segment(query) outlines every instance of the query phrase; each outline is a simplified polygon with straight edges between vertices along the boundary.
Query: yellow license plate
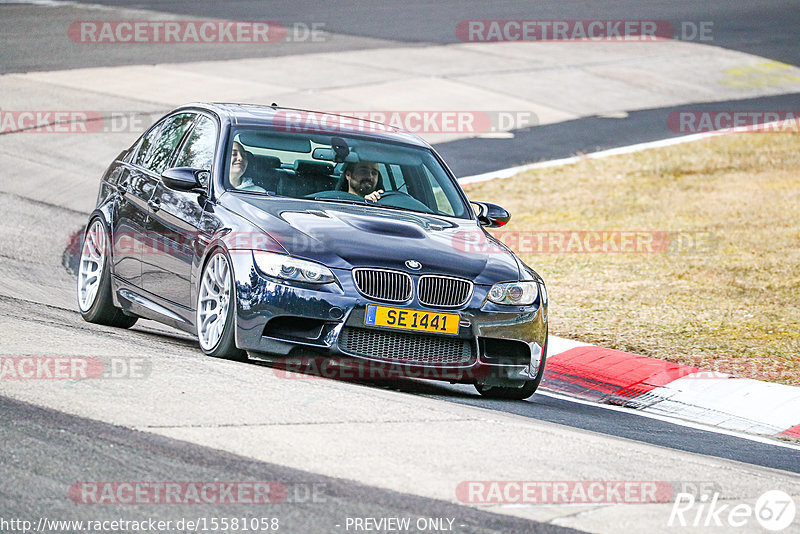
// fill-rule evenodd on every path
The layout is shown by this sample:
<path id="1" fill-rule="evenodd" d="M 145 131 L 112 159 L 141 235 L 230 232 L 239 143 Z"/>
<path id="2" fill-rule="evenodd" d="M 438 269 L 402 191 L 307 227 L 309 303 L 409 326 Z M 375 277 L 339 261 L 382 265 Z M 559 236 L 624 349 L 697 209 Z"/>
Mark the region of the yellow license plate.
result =
<path id="1" fill-rule="evenodd" d="M 368 303 L 365 316 L 365 325 L 378 326 L 435 333 L 457 334 L 459 327 L 459 315 L 450 313 L 440 313 L 409 309 L 379 306 Z"/>

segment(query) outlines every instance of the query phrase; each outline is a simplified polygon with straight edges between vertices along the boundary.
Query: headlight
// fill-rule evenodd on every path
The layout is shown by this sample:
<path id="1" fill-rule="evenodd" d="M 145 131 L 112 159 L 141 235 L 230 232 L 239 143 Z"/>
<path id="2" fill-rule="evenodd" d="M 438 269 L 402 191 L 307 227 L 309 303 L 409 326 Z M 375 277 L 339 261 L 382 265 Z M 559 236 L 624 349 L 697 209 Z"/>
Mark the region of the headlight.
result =
<path id="1" fill-rule="evenodd" d="M 488 300 L 498 304 L 515 305 L 528 305 L 533 303 L 536 299 L 538 295 L 538 285 L 536 281 L 522 281 L 518 282 L 495 283 L 490 290 L 488 296 Z"/>
<path id="2" fill-rule="evenodd" d="M 294 258 L 286 255 L 259 251 L 252 251 L 258 269 L 266 275 L 286 280 L 317 284 L 331 283 L 336 279 L 333 274 L 326 266 L 313 262 Z"/>

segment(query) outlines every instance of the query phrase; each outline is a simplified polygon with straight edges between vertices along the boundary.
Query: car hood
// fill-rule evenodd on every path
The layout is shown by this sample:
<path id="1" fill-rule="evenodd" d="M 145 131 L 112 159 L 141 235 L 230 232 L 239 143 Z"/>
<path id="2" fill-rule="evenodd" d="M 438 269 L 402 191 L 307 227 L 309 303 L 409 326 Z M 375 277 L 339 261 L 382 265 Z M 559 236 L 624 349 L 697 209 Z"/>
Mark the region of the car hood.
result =
<path id="1" fill-rule="evenodd" d="M 293 256 L 314 260 L 333 268 L 373 267 L 395 269 L 422 274 L 444 273 L 469 279 L 478 284 L 491 284 L 499 281 L 518 280 L 520 267 L 514 254 L 488 234 L 473 220 L 459 220 L 375 207 L 341 203 L 236 195 L 226 195 L 228 207 L 235 210 L 274 238 Z M 405 265 L 407 260 L 415 260 L 423 266 L 415 272 Z"/>

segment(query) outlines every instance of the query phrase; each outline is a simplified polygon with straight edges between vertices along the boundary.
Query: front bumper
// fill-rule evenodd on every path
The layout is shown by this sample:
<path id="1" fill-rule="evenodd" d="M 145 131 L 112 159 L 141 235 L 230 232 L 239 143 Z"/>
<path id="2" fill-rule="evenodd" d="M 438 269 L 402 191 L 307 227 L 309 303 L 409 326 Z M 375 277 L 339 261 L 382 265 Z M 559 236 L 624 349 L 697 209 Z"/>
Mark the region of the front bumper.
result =
<path id="1" fill-rule="evenodd" d="M 355 369 L 355 377 L 381 378 L 386 375 L 416 377 L 493 385 L 511 385 L 535 379 L 541 368 L 547 332 L 547 307 L 541 296 L 533 305 L 518 307 L 496 305 L 486 300 L 489 287 L 476 285 L 471 300 L 458 309 L 439 309 L 423 306 L 414 299 L 407 304 L 390 306 L 420 310 L 457 313 L 460 318 L 458 333 L 454 335 L 430 334 L 365 325 L 364 318 L 367 304 L 387 305 L 362 296 L 355 287 L 350 271 L 334 269 L 338 282 L 319 286 L 283 283 L 264 276 L 256 268 L 251 254 L 235 251 L 231 255 L 236 283 L 236 344 L 257 359 L 295 358 L 313 355 L 337 358 L 342 368 Z"/>

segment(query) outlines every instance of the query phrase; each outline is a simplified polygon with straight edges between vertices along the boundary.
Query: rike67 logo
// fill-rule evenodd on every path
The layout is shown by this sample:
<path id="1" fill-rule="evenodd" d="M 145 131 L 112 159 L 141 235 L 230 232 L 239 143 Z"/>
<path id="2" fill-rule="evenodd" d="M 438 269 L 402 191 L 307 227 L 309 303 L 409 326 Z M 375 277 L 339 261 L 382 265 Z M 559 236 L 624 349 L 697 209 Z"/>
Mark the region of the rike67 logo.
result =
<path id="1" fill-rule="evenodd" d="M 761 495 L 753 506 L 746 503 L 722 503 L 718 492 L 712 494 L 704 493 L 697 497 L 690 493 L 677 493 L 667 524 L 669 526 L 692 527 L 705 529 L 711 527 L 739 528 L 751 525 L 754 519 L 766 530 L 776 532 L 784 530 L 795 520 L 796 506 L 791 496 L 781 490 L 770 490 Z"/>

